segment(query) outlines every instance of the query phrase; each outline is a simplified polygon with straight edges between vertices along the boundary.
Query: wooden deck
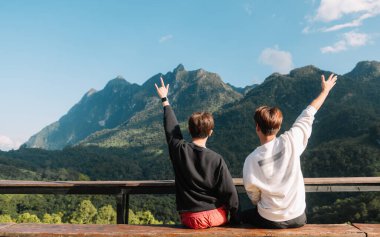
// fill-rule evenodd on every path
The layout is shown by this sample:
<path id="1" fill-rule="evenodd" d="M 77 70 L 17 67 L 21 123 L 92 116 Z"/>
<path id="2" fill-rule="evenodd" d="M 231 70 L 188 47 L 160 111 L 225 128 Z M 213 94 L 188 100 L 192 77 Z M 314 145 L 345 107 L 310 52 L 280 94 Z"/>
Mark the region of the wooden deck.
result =
<path id="1" fill-rule="evenodd" d="M 368 237 L 380 237 L 380 224 L 358 224 L 357 223 L 353 224 L 355 227 L 366 233 Z"/>
<path id="2" fill-rule="evenodd" d="M 177 226 L 151 225 L 147 226 L 139 225 L 78 225 L 62 224 L 58 225 L 44 224 L 0 224 L 0 236 L 13 236 L 24 237 L 49 236 L 72 237 L 87 236 L 98 237 L 102 236 L 115 237 L 122 237 L 131 236 L 135 237 L 160 236 L 180 236 L 195 237 L 218 236 L 240 237 L 246 236 L 261 237 L 267 236 L 278 237 L 296 237 L 300 236 L 307 237 L 370 237 L 379 236 L 379 232 L 380 225 L 358 224 L 351 225 L 345 224 L 317 225 L 309 224 L 303 227 L 295 229 L 270 230 L 253 228 L 248 226 L 234 227 L 220 227 L 202 230 L 196 230 L 188 229 Z"/>

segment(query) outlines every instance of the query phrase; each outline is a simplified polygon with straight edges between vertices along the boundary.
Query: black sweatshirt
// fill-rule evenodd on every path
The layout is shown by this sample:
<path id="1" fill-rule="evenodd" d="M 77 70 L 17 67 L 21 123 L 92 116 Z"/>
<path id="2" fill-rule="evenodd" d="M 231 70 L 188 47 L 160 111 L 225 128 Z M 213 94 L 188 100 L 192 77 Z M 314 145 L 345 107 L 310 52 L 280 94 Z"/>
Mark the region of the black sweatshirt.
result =
<path id="1" fill-rule="evenodd" d="M 170 105 L 164 107 L 164 125 L 166 137 L 169 148 L 169 153 L 175 175 L 176 199 L 177 209 L 180 213 L 189 211 L 196 212 L 215 209 L 224 206 L 229 210 L 232 217 L 235 217 L 238 207 L 238 196 L 229 171 L 221 155 L 209 149 L 195 145 L 195 144 L 186 142 L 183 138 L 177 119 Z"/>

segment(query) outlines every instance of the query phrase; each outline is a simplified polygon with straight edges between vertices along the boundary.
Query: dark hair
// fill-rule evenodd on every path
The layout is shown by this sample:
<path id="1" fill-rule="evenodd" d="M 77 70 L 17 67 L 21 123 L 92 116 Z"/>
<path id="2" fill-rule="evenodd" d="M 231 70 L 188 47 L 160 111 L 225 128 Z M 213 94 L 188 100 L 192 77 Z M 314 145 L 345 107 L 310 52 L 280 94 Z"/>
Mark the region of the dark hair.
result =
<path id="1" fill-rule="evenodd" d="M 255 112 L 254 119 L 256 123 L 259 127 L 264 135 L 268 135 L 267 136 L 276 134 L 279 130 L 281 126 L 283 118 L 283 116 L 281 110 L 276 107 L 262 106 L 258 108 L 257 108 Z"/>
<path id="2" fill-rule="evenodd" d="M 188 121 L 188 125 L 190 134 L 191 134 L 192 138 L 205 138 L 209 136 L 210 132 L 214 127 L 214 122 L 212 114 L 211 114 L 207 112 L 194 112 L 190 117 Z"/>

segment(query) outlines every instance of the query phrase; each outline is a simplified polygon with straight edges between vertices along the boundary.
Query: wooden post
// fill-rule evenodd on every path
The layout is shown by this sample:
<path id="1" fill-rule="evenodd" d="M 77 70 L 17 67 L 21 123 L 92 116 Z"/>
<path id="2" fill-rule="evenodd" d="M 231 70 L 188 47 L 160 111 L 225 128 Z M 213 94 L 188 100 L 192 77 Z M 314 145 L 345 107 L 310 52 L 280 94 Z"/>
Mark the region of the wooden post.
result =
<path id="1" fill-rule="evenodd" d="M 117 224 L 128 224 L 129 210 L 129 195 L 127 194 L 125 189 L 122 189 L 121 193 L 117 195 L 116 194 L 117 212 Z"/>
<path id="2" fill-rule="evenodd" d="M 129 224 L 129 194 L 126 193 L 122 196 L 124 196 L 125 209 L 124 216 L 125 224 Z"/>

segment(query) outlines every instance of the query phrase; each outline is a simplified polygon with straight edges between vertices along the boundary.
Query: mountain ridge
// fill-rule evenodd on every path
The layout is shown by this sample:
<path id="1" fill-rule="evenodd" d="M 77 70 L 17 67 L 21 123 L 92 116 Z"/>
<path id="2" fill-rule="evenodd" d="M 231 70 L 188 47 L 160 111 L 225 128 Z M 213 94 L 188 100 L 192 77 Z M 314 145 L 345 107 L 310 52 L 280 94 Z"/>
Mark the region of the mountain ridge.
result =
<path id="1" fill-rule="evenodd" d="M 159 116 L 159 104 L 154 87 L 154 83 L 159 83 L 159 77 L 164 76 L 165 82 L 171 84 L 171 101 L 184 108 L 190 107 L 203 110 L 211 107 L 209 106 L 203 106 L 203 100 L 211 94 L 214 95 L 211 110 L 214 111 L 221 106 L 234 100 L 239 99 L 242 95 L 223 82 L 219 76 L 215 73 L 208 72 L 203 69 L 191 71 L 187 71 L 183 65 L 179 64 L 173 71 L 165 74 L 158 73 L 150 78 L 142 85 L 132 84 L 123 78 L 119 76 L 114 79 L 110 80 L 102 90 L 98 91 L 92 89 L 85 93 L 81 100 L 76 104 L 63 116 L 57 121 L 45 127 L 38 133 L 34 135 L 23 145 L 24 147 L 50 149 L 54 150 L 77 144 L 91 135 L 105 129 L 106 133 L 118 127 L 124 127 L 125 124 L 131 123 L 136 125 L 138 122 L 147 118 L 152 122 L 152 115 Z M 192 105 L 186 104 L 180 104 L 188 98 L 193 98 Z M 185 113 L 179 113 L 180 118 L 186 117 Z M 229 97 L 224 94 L 230 93 Z"/>
<path id="2" fill-rule="evenodd" d="M 267 77 L 261 84 L 243 88 L 237 88 L 223 82 L 219 75 L 202 69 L 187 71 L 183 65 L 179 64 L 176 68 L 164 74 L 160 73 L 154 75 L 141 85 L 132 84 L 120 76 L 109 81 L 103 89 L 99 91 L 91 90 L 85 94 L 79 102 L 70 109 L 68 113 L 30 138 L 25 147 L 36 147 L 46 149 L 61 149 L 67 146 L 79 145 L 84 146 L 91 145 L 108 146 L 133 146 L 146 143 L 144 139 L 136 138 L 151 134 L 151 139 L 163 139 L 162 135 L 158 134 L 156 130 L 161 129 L 161 106 L 154 87 L 154 83 L 159 83 L 159 78 L 163 76 L 166 83 L 170 84 L 169 100 L 175 110 L 180 123 L 184 123 L 189 115 L 194 111 L 205 110 L 213 112 L 228 124 L 230 119 L 222 116 L 235 110 L 238 115 L 236 119 L 241 124 L 245 123 L 241 118 L 249 119 L 247 112 L 262 104 L 284 107 L 290 118 L 294 119 L 306 104 L 310 102 L 317 94 L 320 88 L 320 74 L 327 75 L 331 73 L 310 65 L 294 69 L 287 74 L 274 73 Z M 356 104 L 355 100 L 361 101 L 376 97 L 376 91 L 372 90 L 377 86 L 375 79 L 380 71 L 380 63 L 375 61 L 364 61 L 358 63 L 352 71 L 343 75 L 338 75 L 338 85 L 332 93 L 339 97 L 337 104 L 349 103 Z M 284 127 L 289 126 L 291 120 L 284 119 Z M 351 86 L 361 80 L 362 86 L 358 87 Z M 70 127 L 70 123 L 79 125 Z M 376 83 L 368 87 L 368 83 Z M 80 130 L 87 127 L 87 131 Z M 357 91 L 360 87 L 363 91 Z M 255 139 L 254 135 L 249 139 Z M 59 137 L 58 143 L 55 137 Z"/>

